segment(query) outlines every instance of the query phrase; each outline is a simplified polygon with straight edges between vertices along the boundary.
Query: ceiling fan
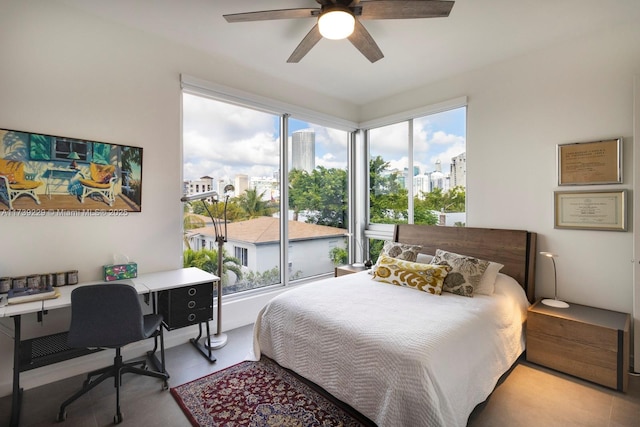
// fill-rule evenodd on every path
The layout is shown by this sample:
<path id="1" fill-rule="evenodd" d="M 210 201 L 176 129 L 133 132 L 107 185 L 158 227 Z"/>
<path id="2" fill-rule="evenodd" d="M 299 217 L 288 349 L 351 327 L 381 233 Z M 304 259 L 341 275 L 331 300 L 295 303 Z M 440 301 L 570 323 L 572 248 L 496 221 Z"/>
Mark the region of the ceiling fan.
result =
<path id="1" fill-rule="evenodd" d="M 287 63 L 298 63 L 322 38 L 337 39 L 347 38 L 369 61 L 373 63 L 384 57 L 382 52 L 370 34 L 360 22 L 362 20 L 387 19 L 404 19 L 448 17 L 455 1 L 436 0 L 315 0 L 321 6 L 317 8 L 305 8 L 270 10 L 222 15 L 230 23 L 284 19 L 317 18 L 317 22 L 296 48 L 288 59 Z"/>

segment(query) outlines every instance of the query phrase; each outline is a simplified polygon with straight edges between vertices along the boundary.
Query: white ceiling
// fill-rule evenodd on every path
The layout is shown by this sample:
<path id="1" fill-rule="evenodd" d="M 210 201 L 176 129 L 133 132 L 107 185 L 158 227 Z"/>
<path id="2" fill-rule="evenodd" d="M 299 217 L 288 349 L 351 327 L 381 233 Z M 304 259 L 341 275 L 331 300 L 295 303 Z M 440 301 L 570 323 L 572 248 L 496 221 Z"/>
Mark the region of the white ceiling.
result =
<path id="1" fill-rule="evenodd" d="M 338 41 L 322 40 L 297 64 L 286 64 L 287 58 L 315 23 L 313 19 L 267 21 L 229 24 L 223 19 L 222 14 L 265 10 L 319 6 L 314 0 L 57 0 L 93 14 L 209 52 L 225 57 L 266 74 L 360 105 L 439 80 L 450 75 L 458 74 L 572 38 L 640 21 L 640 0 L 456 0 L 449 18 L 362 21 L 384 54 L 384 58 L 372 64 L 346 40 Z"/>

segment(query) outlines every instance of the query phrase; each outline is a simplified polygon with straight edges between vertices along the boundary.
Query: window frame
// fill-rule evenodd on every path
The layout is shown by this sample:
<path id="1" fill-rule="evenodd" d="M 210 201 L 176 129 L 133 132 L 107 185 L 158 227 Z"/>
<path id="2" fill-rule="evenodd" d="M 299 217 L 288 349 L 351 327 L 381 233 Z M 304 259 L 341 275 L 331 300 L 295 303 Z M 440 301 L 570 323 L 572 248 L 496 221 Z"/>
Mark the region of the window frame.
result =
<path id="1" fill-rule="evenodd" d="M 370 223 L 370 197 L 369 190 L 370 186 L 369 177 L 370 147 L 369 130 L 405 122 L 409 122 L 408 139 L 408 168 L 412 171 L 414 164 L 413 154 L 414 150 L 413 132 L 413 120 L 419 118 L 460 108 L 468 109 L 468 97 L 462 96 L 445 101 L 402 112 L 360 123 L 360 128 L 364 138 L 363 151 L 363 163 L 360 181 L 364 182 L 364 186 L 360 186 L 363 193 L 367 194 L 363 209 L 358 214 L 358 222 L 364 224 L 361 243 L 367 252 L 369 239 L 386 240 L 393 240 L 394 224 Z M 408 223 L 412 225 L 414 218 L 413 185 L 408 185 Z"/>
<path id="2" fill-rule="evenodd" d="M 207 98 L 220 102 L 224 102 L 241 107 L 279 116 L 280 120 L 280 223 L 280 274 L 281 283 L 237 293 L 242 294 L 262 292 L 275 286 L 290 286 L 288 267 L 289 263 L 288 212 L 288 170 L 289 160 L 288 123 L 289 117 L 293 117 L 297 120 L 306 121 L 320 126 L 324 126 L 348 132 L 347 168 L 354 163 L 352 144 L 356 141 L 354 136 L 358 129 L 357 123 L 332 116 L 292 104 L 268 98 L 220 85 L 183 74 L 181 78 L 181 94 L 188 94 Z M 349 201 L 353 191 L 354 181 L 348 171 L 348 189 Z M 316 280 L 319 276 L 296 280 L 296 284 Z M 353 230 L 349 227 L 346 231 L 353 237 Z M 353 216 L 349 202 L 349 218 Z M 185 149 L 181 138 L 181 150 Z M 332 275 L 332 271 L 320 277 Z M 184 178 L 181 171 L 181 179 L 184 183 Z M 348 262 L 353 262 L 354 258 L 350 258 Z M 231 298 L 237 294 L 230 294 Z M 349 247 L 355 246 L 350 243 Z"/>

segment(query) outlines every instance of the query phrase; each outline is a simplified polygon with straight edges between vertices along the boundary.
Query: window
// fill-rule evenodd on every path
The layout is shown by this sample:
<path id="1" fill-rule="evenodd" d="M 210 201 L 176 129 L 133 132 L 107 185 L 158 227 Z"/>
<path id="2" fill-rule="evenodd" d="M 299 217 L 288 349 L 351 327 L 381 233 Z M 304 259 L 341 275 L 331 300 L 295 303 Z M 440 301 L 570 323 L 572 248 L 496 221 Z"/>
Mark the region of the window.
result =
<path id="1" fill-rule="evenodd" d="M 55 144 L 54 159 L 61 159 L 63 160 L 77 157 L 76 160 L 87 161 L 87 151 L 89 144 L 85 141 L 81 141 L 73 139 L 57 137 L 58 138 L 54 138 Z M 76 152 L 77 156 L 71 154 Z"/>
<path id="2" fill-rule="evenodd" d="M 407 178 L 411 180 L 412 174 L 408 173 L 409 167 L 408 144 L 409 132 L 408 121 L 373 129 L 368 131 L 370 157 L 369 164 L 369 218 L 371 223 L 407 223 L 409 218 Z"/>
<path id="3" fill-rule="evenodd" d="M 350 136 L 349 132 L 318 125 L 295 119 L 289 119 L 290 160 L 288 177 L 289 181 L 289 212 L 288 235 L 290 244 L 288 252 L 291 280 L 300 279 L 333 272 L 336 264 L 343 264 L 347 262 L 348 195 L 347 155 Z"/>
<path id="4" fill-rule="evenodd" d="M 184 255 L 185 264 L 202 267 L 217 274 L 217 250 L 216 232 L 226 233 L 227 242 L 223 247 L 223 293 L 228 294 L 280 283 L 280 204 L 280 143 L 279 116 L 185 92 L 183 96 L 183 176 L 186 182 L 184 186 L 189 192 L 198 193 L 212 189 L 218 196 L 204 202 L 196 201 L 187 203 L 185 215 L 194 215 L 201 220 L 196 226 L 188 225 L 193 231 L 185 230 L 185 251 L 189 250 L 188 243 L 194 234 L 208 241 L 212 251 L 216 252 L 216 256 L 207 263 L 207 254 Z"/>
<path id="5" fill-rule="evenodd" d="M 412 118 L 392 124 L 370 128 L 366 131 L 369 151 L 369 224 L 388 224 L 407 223 L 458 226 L 464 226 L 466 222 L 466 107 L 462 106 Z M 370 239 L 370 258 L 376 260 L 382 243 L 381 239 Z"/>
<path id="6" fill-rule="evenodd" d="M 247 267 L 248 265 L 248 252 L 247 248 L 237 247 L 238 246 L 234 247 L 235 257 L 239 260 L 241 265 Z"/>
<path id="7" fill-rule="evenodd" d="M 347 262 L 348 212 L 348 149 L 353 139 L 353 129 L 345 130 L 314 122 L 308 112 L 294 119 L 288 113 L 274 114 L 263 104 L 254 107 L 249 103 L 229 102 L 225 96 L 213 97 L 191 89 L 183 92 L 183 190 L 191 195 L 211 188 L 218 196 L 205 203 L 194 201 L 185 203 L 184 236 L 184 266 L 203 266 L 210 271 L 217 273 L 217 259 L 207 260 L 208 254 L 199 254 L 193 241 L 205 238 L 212 246 L 217 258 L 216 228 L 226 230 L 227 241 L 223 247 L 223 294 L 245 291 L 333 273 L 336 264 Z M 320 123 L 327 121 L 325 117 L 319 117 Z"/>

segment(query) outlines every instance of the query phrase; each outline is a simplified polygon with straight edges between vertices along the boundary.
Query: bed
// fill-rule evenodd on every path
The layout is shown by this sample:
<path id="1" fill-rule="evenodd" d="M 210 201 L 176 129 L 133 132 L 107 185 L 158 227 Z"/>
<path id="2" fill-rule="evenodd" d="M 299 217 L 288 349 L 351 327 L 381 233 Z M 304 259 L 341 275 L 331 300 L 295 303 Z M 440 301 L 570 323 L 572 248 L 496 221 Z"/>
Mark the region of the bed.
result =
<path id="1" fill-rule="evenodd" d="M 501 377 L 516 361 L 525 348 L 523 325 L 528 307 L 533 298 L 536 234 L 527 231 L 494 229 L 408 225 L 397 225 L 393 241 L 422 246 L 419 252 L 432 255 L 439 249 L 504 264 L 496 278 L 493 295 L 475 294 L 471 297 L 457 295 L 447 292 L 437 295 L 375 281 L 367 271 L 319 281 L 294 288 L 274 298 L 261 311 L 256 319 L 253 355 L 256 359 L 264 355 L 318 385 L 338 399 L 347 403 L 381 427 L 465 426 L 474 407 L 488 397 Z"/>

